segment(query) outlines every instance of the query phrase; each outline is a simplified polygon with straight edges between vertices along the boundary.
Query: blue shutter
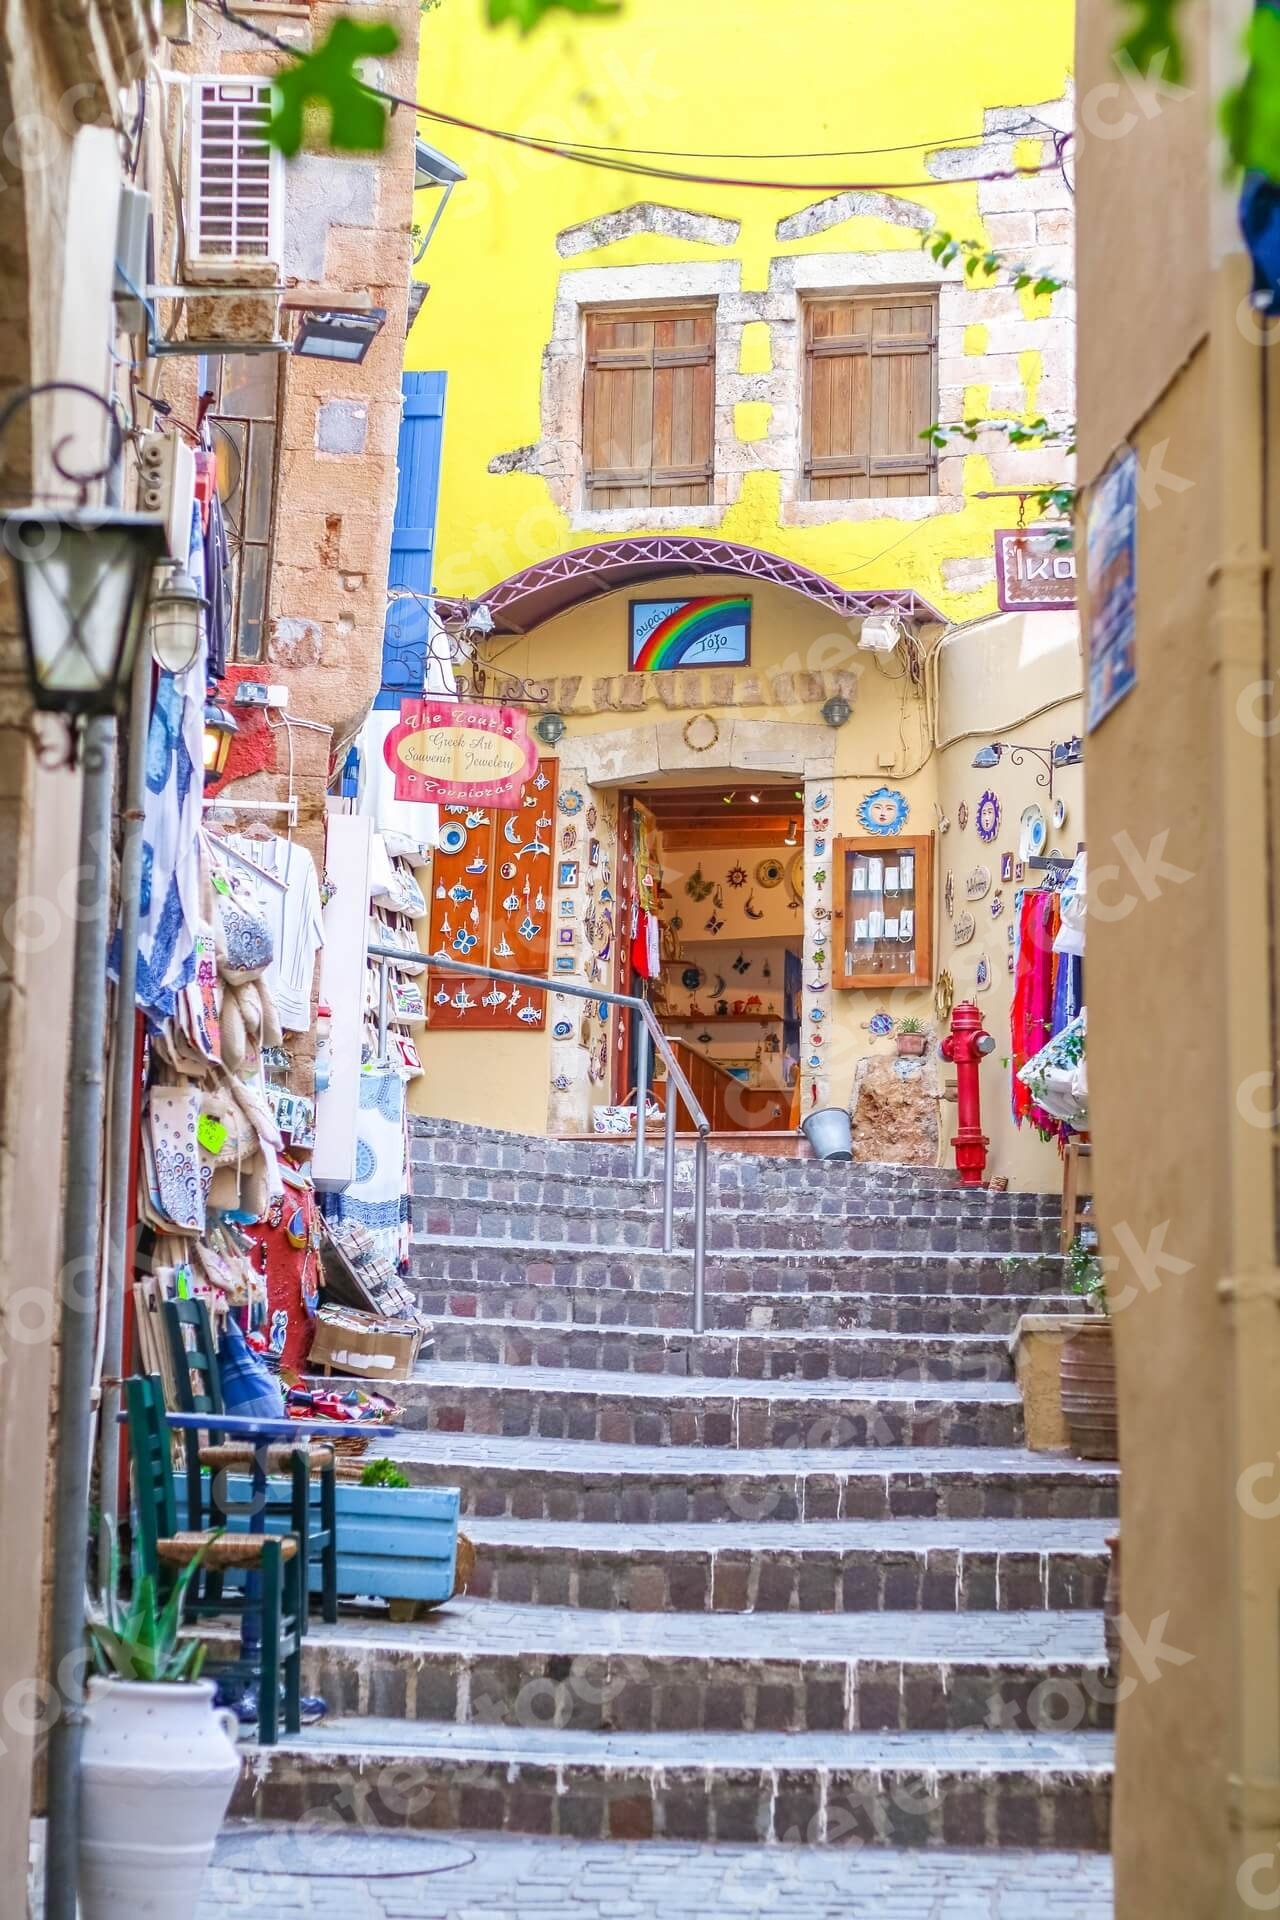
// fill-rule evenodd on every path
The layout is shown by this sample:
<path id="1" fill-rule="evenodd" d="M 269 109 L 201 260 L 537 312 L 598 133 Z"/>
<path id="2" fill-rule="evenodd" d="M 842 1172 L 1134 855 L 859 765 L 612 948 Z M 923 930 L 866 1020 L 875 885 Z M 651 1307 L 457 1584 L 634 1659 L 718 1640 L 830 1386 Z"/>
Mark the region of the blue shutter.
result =
<path id="1" fill-rule="evenodd" d="M 388 589 L 409 588 L 427 601 L 432 593 L 436 523 L 440 482 L 444 413 L 447 376 L 444 372 L 405 373 L 403 377 L 403 411 L 398 444 L 398 489 L 388 577 Z M 419 697 L 423 694 L 429 634 L 427 607 L 418 600 L 406 598 L 390 601 L 385 620 L 381 686 L 374 707 L 396 710 L 403 698 Z"/>

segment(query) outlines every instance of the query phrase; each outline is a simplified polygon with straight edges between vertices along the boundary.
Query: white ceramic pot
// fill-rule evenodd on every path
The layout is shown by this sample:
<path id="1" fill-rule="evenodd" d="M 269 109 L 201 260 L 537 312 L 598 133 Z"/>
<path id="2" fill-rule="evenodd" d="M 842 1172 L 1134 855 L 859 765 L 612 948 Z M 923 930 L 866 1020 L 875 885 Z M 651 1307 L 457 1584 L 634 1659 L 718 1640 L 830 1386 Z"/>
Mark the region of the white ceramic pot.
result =
<path id="1" fill-rule="evenodd" d="M 191 1920 L 240 1768 L 235 1714 L 213 1709 L 213 1683 L 151 1684 L 96 1678 L 90 1679 L 81 1768 L 80 1902 L 82 1920 Z"/>

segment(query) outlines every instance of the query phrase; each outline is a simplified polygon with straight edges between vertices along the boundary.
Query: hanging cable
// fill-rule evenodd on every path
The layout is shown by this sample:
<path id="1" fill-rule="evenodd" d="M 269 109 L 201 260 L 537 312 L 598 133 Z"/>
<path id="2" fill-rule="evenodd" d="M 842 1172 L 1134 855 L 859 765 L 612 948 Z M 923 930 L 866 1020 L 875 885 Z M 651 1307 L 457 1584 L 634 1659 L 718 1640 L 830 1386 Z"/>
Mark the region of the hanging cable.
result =
<path id="1" fill-rule="evenodd" d="M 830 195 L 847 192 L 923 191 L 960 185 L 1016 180 L 1058 171 L 1070 134 L 1054 135 L 1054 158 L 1047 162 L 951 178 L 901 181 L 783 181 L 738 178 L 647 166 L 621 156 L 628 150 L 605 148 L 598 153 L 561 141 L 551 141 L 492 127 L 435 109 L 409 97 L 361 82 L 364 91 L 396 108 L 404 107 L 425 120 L 600 170 L 688 185 Z M 233 11 L 229 0 L 203 0 L 203 5 L 215 5 L 225 19 L 294 59 L 298 51 L 269 31 Z"/>

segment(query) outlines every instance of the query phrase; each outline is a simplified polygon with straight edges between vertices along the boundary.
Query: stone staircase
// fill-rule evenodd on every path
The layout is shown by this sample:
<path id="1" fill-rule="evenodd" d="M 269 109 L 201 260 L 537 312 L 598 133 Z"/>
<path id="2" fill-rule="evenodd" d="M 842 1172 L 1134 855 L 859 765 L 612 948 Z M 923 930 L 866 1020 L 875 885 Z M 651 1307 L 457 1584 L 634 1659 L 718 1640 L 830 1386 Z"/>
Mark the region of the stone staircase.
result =
<path id="1" fill-rule="evenodd" d="M 254 1758 L 235 1811 L 286 1822 L 321 1812 L 360 1824 L 602 1839 L 1097 1850 L 1106 1848 L 1112 1749 L 1101 1610 L 1116 1469 L 1027 1451 L 1005 1342 L 1022 1310 L 1065 1309 L 1055 1198 L 961 1191 L 947 1173 L 715 1153 L 710 1168 L 707 1334 L 691 1335 L 691 1155 L 680 1155 L 679 1251 L 661 1253 L 658 1183 L 636 1184 L 625 1144 L 552 1142 L 421 1121 L 414 1138 L 414 1285 L 434 1322 L 435 1354 L 396 1394 L 405 1409 L 401 1434 L 385 1448 L 415 1484 L 457 1484 L 478 1562 L 468 1596 L 407 1627 L 351 1618 L 308 1637 L 307 1686 L 331 1702 L 327 1723 Z"/>

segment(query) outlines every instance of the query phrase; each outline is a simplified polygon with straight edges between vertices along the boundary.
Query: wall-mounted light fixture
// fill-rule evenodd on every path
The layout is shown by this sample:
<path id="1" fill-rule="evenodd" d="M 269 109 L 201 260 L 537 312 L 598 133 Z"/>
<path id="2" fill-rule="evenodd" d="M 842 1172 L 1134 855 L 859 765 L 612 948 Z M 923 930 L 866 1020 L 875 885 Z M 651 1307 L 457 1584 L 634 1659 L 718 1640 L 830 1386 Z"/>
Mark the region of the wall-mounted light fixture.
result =
<path id="1" fill-rule="evenodd" d="M 852 716 L 853 709 L 851 705 L 843 696 L 834 695 L 825 702 L 820 710 L 821 717 L 830 728 L 837 729 L 845 725 Z"/>
<path id="2" fill-rule="evenodd" d="M 1044 770 L 1036 774 L 1036 786 L 1047 789 L 1052 800 L 1055 769 L 1080 763 L 1082 759 L 1082 742 L 1077 736 L 1066 742 L 1052 742 L 1045 748 L 1004 741 L 993 741 L 974 752 L 971 764 L 975 769 L 987 770 L 998 766 L 1006 754 L 1011 765 L 1020 766 L 1028 754 L 1038 761 Z"/>
<path id="3" fill-rule="evenodd" d="M 353 364 L 362 363 L 375 339 L 385 325 L 387 314 L 383 308 L 347 309 L 334 307 L 325 309 L 307 309 L 302 312 L 296 325 L 291 349 L 294 356 Z"/>
<path id="4" fill-rule="evenodd" d="M 215 702 L 208 701 L 204 713 L 203 760 L 206 780 L 213 783 L 220 781 L 225 771 L 232 741 L 239 730 L 238 723 L 226 709 Z"/>
<path id="5" fill-rule="evenodd" d="M 176 675 L 186 671 L 195 663 L 200 651 L 202 636 L 201 616 L 209 604 L 186 569 L 179 564 L 170 568 L 163 585 L 152 592 L 149 610 L 149 636 L 153 657 L 163 670 Z"/>
<path id="6" fill-rule="evenodd" d="M 540 741 L 548 747 L 554 747 L 564 736 L 567 731 L 566 721 L 559 713 L 549 712 L 540 716 L 534 724 L 533 730 Z"/>
<path id="7" fill-rule="evenodd" d="M 788 821 L 788 830 L 783 844 L 790 848 L 796 847 L 799 843 L 798 821 L 793 818 Z"/>

